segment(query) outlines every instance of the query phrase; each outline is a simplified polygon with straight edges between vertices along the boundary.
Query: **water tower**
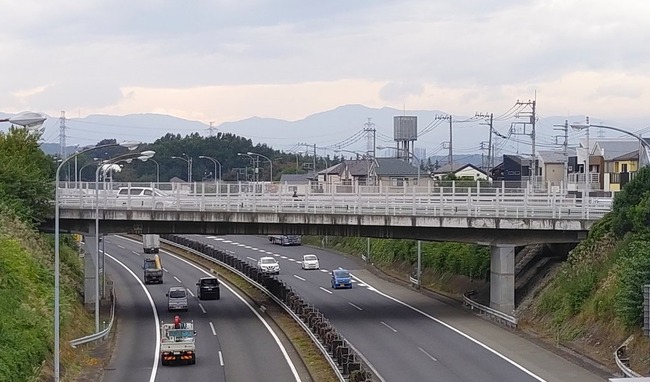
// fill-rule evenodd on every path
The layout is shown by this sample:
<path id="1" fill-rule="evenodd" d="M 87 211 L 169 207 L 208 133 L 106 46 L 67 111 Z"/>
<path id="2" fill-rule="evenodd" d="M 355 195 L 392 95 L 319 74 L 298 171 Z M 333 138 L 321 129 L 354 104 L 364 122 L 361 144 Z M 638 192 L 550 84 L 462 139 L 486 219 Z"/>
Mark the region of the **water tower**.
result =
<path id="1" fill-rule="evenodd" d="M 408 153 L 414 154 L 414 143 L 417 139 L 417 116 L 394 116 L 394 140 L 398 148 L 397 153 L 397 158 L 404 158 L 410 162 L 410 155 Z"/>

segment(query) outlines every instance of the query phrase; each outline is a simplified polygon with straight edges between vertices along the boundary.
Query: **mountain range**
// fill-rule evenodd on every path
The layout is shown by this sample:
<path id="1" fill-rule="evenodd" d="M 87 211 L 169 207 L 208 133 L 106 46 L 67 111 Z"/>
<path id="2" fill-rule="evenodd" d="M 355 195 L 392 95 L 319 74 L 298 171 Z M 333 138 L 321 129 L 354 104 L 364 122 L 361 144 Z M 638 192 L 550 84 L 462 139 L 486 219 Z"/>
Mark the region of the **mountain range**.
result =
<path id="1" fill-rule="evenodd" d="M 254 144 L 263 143 L 278 150 L 290 152 L 311 152 L 315 143 L 320 156 L 337 150 L 347 156 L 353 156 L 348 151 L 367 151 L 370 146 L 364 129 L 375 129 L 375 146 L 391 147 L 397 145 L 393 139 L 393 117 L 403 115 L 418 116 L 418 138 L 414 145 L 414 153 L 421 158 L 443 158 L 447 156 L 450 130 L 449 121 L 441 118 L 447 116 L 446 112 L 438 110 L 400 110 L 386 107 L 377 109 L 359 105 L 344 105 L 331 110 L 310 115 L 301 120 L 289 121 L 271 118 L 253 117 L 237 121 L 220 123 L 212 129 L 205 123 L 159 114 L 133 114 L 121 116 L 103 115 L 91 115 L 81 118 L 66 119 L 66 151 L 71 153 L 76 145 L 83 146 L 93 145 L 103 139 L 132 140 L 152 142 L 168 133 L 186 135 L 197 133 L 203 136 L 221 133 L 230 133 L 251 139 Z M 454 159 L 464 156 L 487 154 L 489 131 L 486 118 L 453 115 L 452 122 Z M 497 149 L 497 155 L 504 153 L 517 153 L 528 156 L 532 152 L 531 141 L 531 126 L 514 122 L 530 122 L 525 110 L 518 113 L 525 119 L 507 115 L 494 119 L 493 143 Z M 567 117 L 552 116 L 536 118 L 536 151 L 542 150 L 559 149 L 564 141 L 564 133 L 557 125 L 585 120 L 585 116 L 576 115 Z M 58 117 L 51 117 L 44 123 L 43 148 L 47 153 L 59 153 L 59 137 L 61 121 Z M 648 125 L 642 120 L 610 121 L 592 117 L 590 122 L 614 126 L 632 131 L 638 131 Z M 569 144 L 575 146 L 579 139 L 584 139 L 584 132 L 575 132 L 569 128 Z M 610 130 L 591 129 L 592 139 L 602 136 L 616 136 Z M 377 150 L 378 156 L 391 155 L 393 150 Z M 0 124 L 0 130 L 6 130 L 6 124 Z M 0 118 L 11 116 L 0 112 Z"/>

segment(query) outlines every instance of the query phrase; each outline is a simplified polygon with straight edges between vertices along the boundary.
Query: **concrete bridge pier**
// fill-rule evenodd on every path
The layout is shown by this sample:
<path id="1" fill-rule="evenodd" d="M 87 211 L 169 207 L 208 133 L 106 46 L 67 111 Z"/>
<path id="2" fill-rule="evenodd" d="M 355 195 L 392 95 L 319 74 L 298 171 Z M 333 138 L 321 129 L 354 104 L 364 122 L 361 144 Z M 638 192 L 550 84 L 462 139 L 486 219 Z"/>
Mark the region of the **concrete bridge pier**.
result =
<path id="1" fill-rule="evenodd" d="M 514 272 L 515 260 L 515 244 L 500 244 L 491 246 L 490 303 L 490 307 L 506 314 L 512 314 L 515 307 L 515 276 Z"/>

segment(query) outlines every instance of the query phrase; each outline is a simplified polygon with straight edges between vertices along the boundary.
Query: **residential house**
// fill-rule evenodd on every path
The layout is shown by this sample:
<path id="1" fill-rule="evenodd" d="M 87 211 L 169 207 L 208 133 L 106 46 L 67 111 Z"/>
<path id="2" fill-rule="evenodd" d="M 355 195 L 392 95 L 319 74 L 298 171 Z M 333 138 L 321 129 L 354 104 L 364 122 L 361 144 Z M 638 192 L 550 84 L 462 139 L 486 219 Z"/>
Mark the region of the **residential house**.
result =
<path id="1" fill-rule="evenodd" d="M 428 178 L 428 173 L 417 170 L 419 169 L 403 159 L 395 158 L 374 158 L 376 159 L 347 160 L 318 172 L 317 177 L 319 185 L 325 189 L 335 188 L 337 192 L 354 192 L 358 186 L 385 186 L 402 187 L 406 185 L 414 185 L 418 183 L 418 176 Z"/>
<path id="2" fill-rule="evenodd" d="M 568 160 L 570 156 L 575 156 L 575 149 L 569 149 L 566 154 L 564 151 L 539 151 L 538 154 L 539 171 L 541 179 L 541 183 L 550 190 L 557 192 L 561 190 L 566 189 L 567 185 L 568 165 Z"/>
<path id="3" fill-rule="evenodd" d="M 502 163 L 494 167 L 491 171 L 491 175 L 493 182 L 504 182 L 506 188 L 526 188 L 528 185 L 528 181 L 530 177 L 530 159 L 518 155 L 504 154 Z"/>
<path id="4" fill-rule="evenodd" d="M 311 182 L 314 178 L 313 171 L 312 173 L 302 174 L 282 174 L 280 180 L 280 190 L 283 190 L 283 192 L 291 193 L 295 193 L 299 195 L 303 195 L 307 194 L 311 192 Z"/>
<path id="5" fill-rule="evenodd" d="M 591 190 L 618 191 L 622 187 L 621 182 L 629 180 L 630 175 L 619 175 L 625 173 L 635 172 L 638 167 L 638 155 L 640 143 L 636 140 L 606 139 L 590 140 L 589 149 L 589 165 L 590 178 L 589 182 Z M 569 187 L 577 190 L 582 189 L 585 182 L 584 169 L 587 157 L 586 140 L 580 140 L 580 146 L 577 150 L 577 156 L 569 158 Z"/>
<path id="6" fill-rule="evenodd" d="M 487 172 L 473 165 L 473 164 L 468 163 L 466 164 L 456 164 L 452 167 L 449 163 L 444 165 L 432 172 L 433 178 L 439 180 L 443 179 L 445 175 L 452 174 L 458 179 L 485 180 L 491 179 Z"/>

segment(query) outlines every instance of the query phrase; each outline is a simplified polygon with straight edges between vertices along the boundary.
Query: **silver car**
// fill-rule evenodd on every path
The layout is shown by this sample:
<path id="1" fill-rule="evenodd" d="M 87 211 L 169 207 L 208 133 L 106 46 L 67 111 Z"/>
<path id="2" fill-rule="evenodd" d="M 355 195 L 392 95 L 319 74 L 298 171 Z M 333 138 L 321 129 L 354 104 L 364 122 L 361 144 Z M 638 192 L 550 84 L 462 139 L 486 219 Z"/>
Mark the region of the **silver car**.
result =
<path id="1" fill-rule="evenodd" d="M 279 262 L 273 257 L 261 257 L 257 264 L 257 268 L 262 272 L 268 274 L 279 274 L 280 270 Z"/>
<path id="2" fill-rule="evenodd" d="M 188 311 L 188 305 L 187 292 L 184 287 L 171 287 L 166 295 L 168 299 L 168 310 L 170 311 L 177 310 Z"/>

